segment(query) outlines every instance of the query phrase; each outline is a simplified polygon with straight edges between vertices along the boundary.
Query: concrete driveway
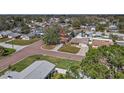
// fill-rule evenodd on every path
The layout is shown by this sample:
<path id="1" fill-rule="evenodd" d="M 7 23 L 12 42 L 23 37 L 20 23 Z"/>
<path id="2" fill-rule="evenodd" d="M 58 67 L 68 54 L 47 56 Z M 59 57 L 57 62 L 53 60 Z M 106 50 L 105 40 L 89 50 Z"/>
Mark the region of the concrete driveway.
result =
<path id="1" fill-rule="evenodd" d="M 86 44 L 82 44 L 81 48 L 79 52 L 76 54 L 79 55 L 86 56 L 87 51 L 88 53 L 89 48 Z"/>
<path id="2" fill-rule="evenodd" d="M 24 48 L 28 46 L 24 46 L 14 45 L 13 46 L 10 44 L 8 44 L 4 42 L 2 42 L 1 41 L 0 46 L 2 46 L 6 48 L 13 48 L 17 51 L 15 52 L 19 51 Z"/>

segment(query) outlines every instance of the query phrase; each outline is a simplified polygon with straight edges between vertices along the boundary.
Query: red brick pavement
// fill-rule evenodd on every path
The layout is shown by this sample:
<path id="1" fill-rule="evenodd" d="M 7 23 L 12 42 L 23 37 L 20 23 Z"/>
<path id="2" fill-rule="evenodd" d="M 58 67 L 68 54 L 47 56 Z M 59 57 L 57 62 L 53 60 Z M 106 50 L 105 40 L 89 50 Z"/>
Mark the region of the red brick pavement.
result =
<path id="1" fill-rule="evenodd" d="M 42 44 L 42 41 L 40 41 L 42 40 L 38 41 L 23 49 L 15 53 L 10 56 L 4 58 L 0 60 L 0 69 L 6 68 L 10 65 L 14 64 L 22 60 L 23 59 L 32 55 L 40 54 L 45 55 L 56 57 L 67 59 L 71 60 L 80 61 L 82 60 L 83 56 L 76 55 L 68 53 L 59 52 L 55 51 L 52 51 L 44 49 L 41 48 Z"/>

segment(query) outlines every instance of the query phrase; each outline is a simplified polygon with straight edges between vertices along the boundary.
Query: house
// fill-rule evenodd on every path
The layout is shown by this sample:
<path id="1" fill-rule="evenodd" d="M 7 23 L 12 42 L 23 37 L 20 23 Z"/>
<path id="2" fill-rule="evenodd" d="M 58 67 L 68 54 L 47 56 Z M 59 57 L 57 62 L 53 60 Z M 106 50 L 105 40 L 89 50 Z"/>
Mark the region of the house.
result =
<path id="1" fill-rule="evenodd" d="M 17 33 L 10 33 L 9 35 L 8 33 L 8 38 L 20 38 L 21 34 Z"/>
<path id="2" fill-rule="evenodd" d="M 124 46 L 124 41 L 116 41 L 116 44 L 122 46 Z"/>
<path id="3" fill-rule="evenodd" d="M 108 29 L 109 29 L 109 32 L 118 32 L 119 31 L 117 25 L 110 25 Z"/>
<path id="4" fill-rule="evenodd" d="M 117 39 L 124 40 L 124 34 L 118 33 L 112 33 L 113 36 L 117 36 L 119 38 Z"/>
<path id="5" fill-rule="evenodd" d="M 77 29 L 73 30 L 74 34 L 77 35 L 82 32 L 82 29 Z"/>
<path id="6" fill-rule="evenodd" d="M 80 26 L 83 30 L 88 31 L 94 31 L 95 32 L 96 31 L 96 27 L 95 24 L 85 24 L 87 25 L 82 25 Z"/>
<path id="7" fill-rule="evenodd" d="M 96 32 L 95 35 L 95 37 L 102 37 L 102 34 L 104 33 L 100 32 Z"/>
<path id="8" fill-rule="evenodd" d="M 87 35 L 87 37 L 92 37 L 94 33 L 93 31 L 87 31 L 86 30 L 85 35 Z"/>
<path id="9" fill-rule="evenodd" d="M 80 48 L 86 46 L 84 47 L 88 47 L 89 41 L 90 40 L 86 37 L 81 37 L 83 38 L 72 38 L 70 42 L 71 44 L 75 46 L 80 47 Z"/>
<path id="10" fill-rule="evenodd" d="M 94 32 L 95 31 L 86 31 L 85 34 L 86 38 L 87 37 L 92 41 L 93 36 Z"/>
<path id="11" fill-rule="evenodd" d="M 96 31 L 96 27 L 94 26 L 92 26 L 91 29 L 91 31 Z"/>
<path id="12" fill-rule="evenodd" d="M 8 37 L 8 35 L 12 33 L 11 31 L 2 31 L 1 33 L 2 37 Z"/>
<path id="13" fill-rule="evenodd" d="M 80 33 L 76 36 L 74 37 L 76 38 L 82 38 L 83 34 L 84 33 Z"/>
<path id="14" fill-rule="evenodd" d="M 43 29 L 41 28 L 36 28 L 35 33 L 36 36 L 43 36 L 44 34 Z"/>
<path id="15" fill-rule="evenodd" d="M 26 35 L 30 38 L 31 38 L 35 37 L 35 32 L 30 32 L 30 33 Z"/>
<path id="16" fill-rule="evenodd" d="M 55 65 L 47 61 L 43 60 L 41 61 L 36 61 L 25 69 L 23 71 L 19 72 L 11 71 L 6 73 L 2 76 L 0 78 L 3 79 L 8 79 L 6 78 L 13 79 L 45 79 L 49 78 L 49 75 L 53 73 L 55 68 Z"/>
<path id="17" fill-rule="evenodd" d="M 3 37 L 0 31 L 0 39 L 3 38 Z"/>
<path id="18" fill-rule="evenodd" d="M 21 33 L 21 28 L 19 27 L 17 27 L 13 29 L 12 32 L 19 33 Z"/>
<path id="19" fill-rule="evenodd" d="M 92 45 L 93 48 L 95 48 L 103 46 L 108 46 L 113 45 L 113 41 L 111 39 L 107 39 L 97 38 L 93 38 Z"/>
<path id="20" fill-rule="evenodd" d="M 87 45 L 89 41 L 90 40 L 86 37 L 81 37 L 83 38 L 72 38 L 70 42 L 72 44 L 86 44 Z"/>
<path id="21" fill-rule="evenodd" d="M 19 37 L 23 40 L 30 40 L 30 37 L 26 35 L 22 35 Z"/>

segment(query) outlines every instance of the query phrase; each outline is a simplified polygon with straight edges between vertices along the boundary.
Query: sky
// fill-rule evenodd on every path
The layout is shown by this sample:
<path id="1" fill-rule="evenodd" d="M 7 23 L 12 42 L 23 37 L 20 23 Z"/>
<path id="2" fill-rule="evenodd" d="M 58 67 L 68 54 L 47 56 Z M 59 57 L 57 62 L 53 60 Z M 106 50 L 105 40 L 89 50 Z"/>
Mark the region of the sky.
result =
<path id="1" fill-rule="evenodd" d="M 118 14 L 116 13 L 120 14 L 124 13 L 124 11 L 123 13 L 124 7 L 123 8 L 124 1 L 122 0 L 0 0 L 0 14 L 95 14 Z"/>

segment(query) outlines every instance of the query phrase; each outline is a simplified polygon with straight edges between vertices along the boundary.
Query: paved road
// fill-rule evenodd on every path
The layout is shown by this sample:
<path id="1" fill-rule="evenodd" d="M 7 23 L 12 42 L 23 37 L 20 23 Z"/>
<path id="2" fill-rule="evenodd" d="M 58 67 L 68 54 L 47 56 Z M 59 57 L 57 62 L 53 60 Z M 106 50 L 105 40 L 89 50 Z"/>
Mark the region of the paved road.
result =
<path id="1" fill-rule="evenodd" d="M 41 48 L 42 43 L 43 44 L 41 40 L 39 41 L 38 41 L 30 45 L 15 53 L 10 56 L 4 58 L 0 60 L 0 69 L 7 68 L 11 63 L 11 65 L 16 63 L 27 57 L 31 56 L 32 55 L 40 54 L 45 55 L 57 57 L 67 59 L 79 61 L 81 61 L 83 57 L 79 55 L 75 55 L 73 54 L 60 52 L 47 50 Z"/>

